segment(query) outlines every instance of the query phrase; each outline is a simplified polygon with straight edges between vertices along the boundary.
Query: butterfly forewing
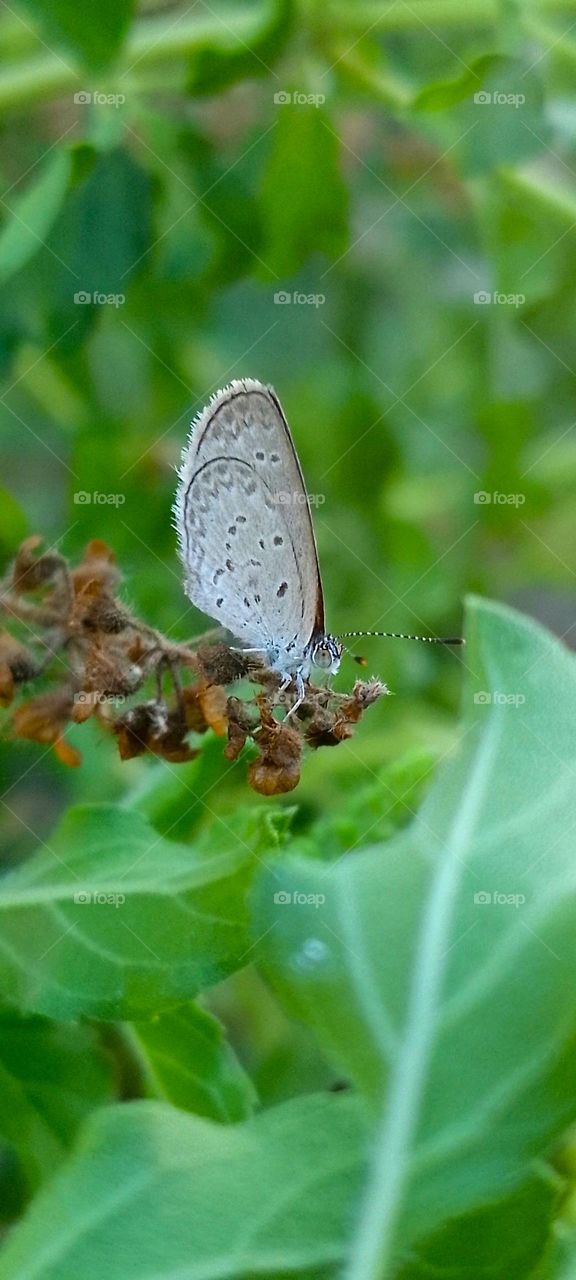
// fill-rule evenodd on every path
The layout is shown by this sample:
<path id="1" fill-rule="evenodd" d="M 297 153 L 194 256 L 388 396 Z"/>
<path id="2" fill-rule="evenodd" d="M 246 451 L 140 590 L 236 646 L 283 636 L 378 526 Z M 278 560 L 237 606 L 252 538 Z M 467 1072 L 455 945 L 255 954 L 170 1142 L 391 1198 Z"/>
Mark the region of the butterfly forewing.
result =
<path id="1" fill-rule="evenodd" d="M 235 382 L 217 394 L 193 425 L 190 439 L 184 451 L 176 502 L 176 521 L 190 600 L 250 646 L 274 645 L 305 647 L 315 630 L 323 628 L 323 599 L 313 528 L 302 475 L 287 423 L 273 390 L 255 381 Z"/>

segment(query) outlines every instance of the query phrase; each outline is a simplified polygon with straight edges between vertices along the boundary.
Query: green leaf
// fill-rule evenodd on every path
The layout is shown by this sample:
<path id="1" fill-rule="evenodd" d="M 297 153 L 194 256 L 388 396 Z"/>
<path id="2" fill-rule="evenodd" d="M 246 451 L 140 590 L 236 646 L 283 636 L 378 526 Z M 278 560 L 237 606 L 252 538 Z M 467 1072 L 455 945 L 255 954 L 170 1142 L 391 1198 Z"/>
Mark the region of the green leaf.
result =
<path id="1" fill-rule="evenodd" d="M 281 54 L 292 26 L 293 9 L 292 0 L 274 0 L 247 13 L 227 6 L 222 12 L 218 7 L 213 11 L 214 23 L 213 31 L 207 30 L 204 39 L 192 56 L 188 90 L 194 94 L 215 94 L 238 80 L 250 77 L 268 75 L 273 64 Z"/>
<path id="2" fill-rule="evenodd" d="M 60 1024 L 38 1017 L 22 1017 L 8 1011 L 0 1013 L 0 1136 L 12 1145 L 20 1158 L 30 1188 L 34 1189 L 41 1180 L 50 1177 L 64 1156 L 80 1122 L 95 1107 L 113 1099 L 113 1078 L 112 1065 L 103 1052 L 95 1031 L 88 1027 Z"/>
<path id="3" fill-rule="evenodd" d="M 119 147 L 96 157 L 84 181 L 79 182 L 69 198 L 49 245 L 68 267 L 68 271 L 59 272 L 66 290 L 69 316 L 73 294 L 79 291 L 126 294 L 135 273 L 151 242 L 151 206 L 152 184 L 148 175 L 125 149 Z"/>
<path id="4" fill-rule="evenodd" d="M 576 709 L 575 659 L 548 633 L 509 609 L 475 600 L 470 606 L 463 730 L 459 752 L 440 773 L 414 824 L 392 842 L 344 859 L 331 867 L 290 859 L 259 877 L 255 936 L 269 929 L 262 945 L 267 971 L 292 1008 L 315 1028 L 324 1043 L 369 1098 L 377 1116 L 373 1166 L 365 1192 L 351 1275 L 360 1280 L 387 1275 L 399 1249 L 439 1229 L 446 1219 L 473 1211 L 523 1184 L 534 1158 L 542 1155 L 576 1114 L 576 989 L 568 979 L 576 959 L 573 829 L 576 819 L 573 758 Z"/>
<path id="5" fill-rule="evenodd" d="M 500 54 L 484 54 L 472 61 L 458 77 L 429 84 L 415 96 L 412 105 L 415 110 L 434 111 L 447 109 L 480 90 L 487 73 L 506 60 Z"/>
<path id="6" fill-rule="evenodd" d="M 279 105 L 272 150 L 263 179 L 261 203 L 264 226 L 264 240 L 261 256 L 269 269 L 279 275 L 290 275 L 297 271 L 312 253 L 323 253 L 333 259 L 345 250 L 348 238 L 347 217 L 347 191 L 339 170 L 339 145 L 336 133 L 323 108 L 291 101 Z"/>
<path id="7" fill-rule="evenodd" d="M 503 1201 L 493 1202 L 473 1213 L 452 1220 L 426 1240 L 398 1270 L 397 1280 L 434 1280 L 457 1276 L 457 1280 L 508 1280 L 513 1276 L 517 1280 L 535 1280 L 533 1268 L 547 1249 L 554 1215 L 559 1199 L 559 1188 L 552 1177 L 532 1175 L 527 1182 Z"/>
<path id="8" fill-rule="evenodd" d="M 257 1095 L 249 1077 L 242 1069 L 224 1034 L 223 1028 L 216 1018 L 197 1004 L 187 1004 L 148 1021 L 134 1024 L 133 1031 L 145 1058 L 145 1063 L 156 1091 L 177 1107 L 214 1120 L 232 1122 L 247 1118 L 253 1110 Z"/>
<path id="9" fill-rule="evenodd" d="M 68 1019 L 84 1013 L 91 1016 L 139 1018 L 182 1001 L 225 976 L 241 963 L 247 949 L 245 896 L 253 865 L 252 847 L 225 823 L 218 824 L 211 852 L 204 853 L 163 838 L 139 815 L 111 805 L 93 805 L 70 810 L 52 839 L 29 861 L 1 881 L 0 982 L 8 1000 L 24 1008 Z"/>
<path id="10" fill-rule="evenodd" d="M 72 166 L 71 152 L 65 148 L 55 152 L 42 167 L 38 176 L 31 180 L 23 194 L 15 192 L 9 193 L 8 200 L 2 199 L 2 209 L 8 216 L 0 231 L 0 283 L 4 284 L 41 249 L 62 206 L 70 181 Z"/>
<path id="11" fill-rule="evenodd" d="M 343 1256 L 348 1208 L 357 1190 L 363 1129 L 358 1100 L 332 1095 L 313 1095 L 270 1110 L 244 1124 L 225 1126 L 191 1116 L 159 1103 L 142 1102 L 104 1110 L 87 1127 L 74 1159 L 36 1202 L 24 1223 L 14 1230 L 0 1260 L 0 1280 L 78 1280 L 79 1275 L 92 1280 L 159 1280 L 178 1275 L 189 1280 L 275 1275 L 339 1261 Z"/>
<path id="12" fill-rule="evenodd" d="M 98 0 L 97 4 L 86 6 L 80 4 L 75 0 L 16 0 L 16 6 L 37 22 L 47 44 L 53 43 L 67 51 L 73 59 L 93 70 L 101 70 L 115 59 L 126 34 L 134 8 L 134 0 Z"/>

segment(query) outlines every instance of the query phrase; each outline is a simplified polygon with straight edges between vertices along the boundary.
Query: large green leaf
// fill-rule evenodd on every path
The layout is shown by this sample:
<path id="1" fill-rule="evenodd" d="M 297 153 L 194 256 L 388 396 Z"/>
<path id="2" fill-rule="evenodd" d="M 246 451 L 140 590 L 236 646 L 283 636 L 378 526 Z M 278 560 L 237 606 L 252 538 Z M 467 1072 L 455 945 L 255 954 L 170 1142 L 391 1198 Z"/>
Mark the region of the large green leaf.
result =
<path id="1" fill-rule="evenodd" d="M 108 1017 L 142 1017 L 184 1000 L 239 966 L 247 949 L 245 894 L 253 863 L 252 847 L 223 823 L 217 824 L 214 852 L 202 853 L 162 837 L 139 815 L 115 806 L 97 805 L 70 810 L 52 839 L 29 861 L 1 881 L 0 982 L 6 998 L 24 1008 L 67 1019 L 81 1014 Z"/>
<path id="2" fill-rule="evenodd" d="M 292 1008 L 313 1025 L 326 1045 L 370 1099 L 377 1118 L 377 1133 L 350 1275 L 365 1280 L 388 1275 L 399 1249 L 439 1228 L 446 1219 L 475 1210 L 523 1183 L 533 1158 L 544 1153 L 576 1112 L 576 987 L 572 979 L 576 957 L 574 840 L 576 805 L 574 781 L 574 724 L 576 716 L 576 672 L 574 658 L 546 632 L 502 606 L 471 602 L 463 728 L 459 751 L 443 770 L 411 828 L 392 841 L 327 867 L 301 860 L 284 864 L 259 878 L 255 933 L 269 930 L 262 945 L 267 971 Z"/>
<path id="3" fill-rule="evenodd" d="M 234 1121 L 244 1119 L 252 1113 L 257 1094 L 248 1075 L 243 1071 L 233 1051 L 225 1038 L 223 1028 L 216 1018 L 198 1004 L 189 1003 L 145 1022 L 134 1023 L 133 1031 L 154 1089 L 177 1107 L 215 1120 Z"/>
<path id="4" fill-rule="evenodd" d="M 349 1097 L 312 1095 L 280 1106 L 238 1126 L 224 1126 L 188 1115 L 159 1103 L 140 1103 L 105 1110 L 89 1124 L 74 1159 L 36 1203 L 27 1220 L 14 1233 L 0 1260 L 0 1280 L 77 1280 L 80 1275 L 89 1280 L 166 1280 L 177 1275 L 183 1280 L 227 1280 L 248 1275 L 268 1280 L 278 1271 L 290 1273 L 341 1260 L 345 1246 L 347 1209 L 357 1190 L 363 1128 L 357 1102 Z"/>
<path id="5" fill-rule="evenodd" d="M 46 43 L 64 48 L 76 61 L 94 70 L 100 70 L 114 59 L 125 36 L 134 8 L 134 0 L 98 0 L 98 4 L 84 5 L 74 0 L 16 0 L 16 7 L 36 20 Z"/>
<path id="6" fill-rule="evenodd" d="M 13 1146 L 21 1160 L 29 1185 L 33 1188 L 41 1179 L 49 1177 L 63 1157 L 80 1122 L 91 1109 L 114 1098 L 114 1082 L 112 1064 L 103 1051 L 96 1032 L 89 1027 L 55 1023 L 40 1017 L 22 1017 L 6 1010 L 0 1016 L 0 1136 Z"/>

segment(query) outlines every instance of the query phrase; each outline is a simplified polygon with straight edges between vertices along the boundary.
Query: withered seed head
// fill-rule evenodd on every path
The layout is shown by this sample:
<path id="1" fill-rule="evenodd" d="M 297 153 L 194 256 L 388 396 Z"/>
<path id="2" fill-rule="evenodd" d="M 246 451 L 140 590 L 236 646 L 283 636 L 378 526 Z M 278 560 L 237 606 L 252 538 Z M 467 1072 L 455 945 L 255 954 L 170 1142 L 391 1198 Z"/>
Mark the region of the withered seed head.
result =
<path id="1" fill-rule="evenodd" d="M 110 635 L 119 634 L 130 625 L 129 615 L 114 599 L 106 594 L 102 593 L 90 602 L 85 612 L 83 620 L 84 625 L 88 630 L 101 631 Z"/>
<path id="2" fill-rule="evenodd" d="M 216 684 L 225 686 L 245 676 L 247 672 L 247 663 L 243 655 L 222 644 L 209 645 L 204 644 L 199 646 L 196 652 L 197 658 L 206 679 L 211 684 Z"/>
<path id="3" fill-rule="evenodd" d="M 225 757 L 236 760 L 249 739 L 258 754 L 248 768 L 248 783 L 261 794 L 270 796 L 292 791 L 299 781 L 303 748 L 336 745 L 351 735 L 367 707 L 389 691 L 379 680 L 357 681 L 350 695 L 335 694 L 329 687 L 307 686 L 305 700 L 289 719 L 275 718 L 290 711 L 297 693 L 292 685 L 280 693 L 281 676 L 250 657 L 222 643 L 193 646 L 174 643 L 133 616 L 115 596 L 120 576 L 113 553 L 102 541 L 92 541 L 78 566 L 71 568 L 57 552 L 37 553 L 41 540 L 33 537 L 24 541 L 0 594 L 0 609 L 13 625 L 33 625 L 41 647 L 39 656 L 9 632 L 0 633 L 0 706 L 11 703 L 20 684 L 45 671 L 60 682 L 48 692 L 20 704 L 10 719 L 14 735 L 52 744 L 61 762 L 77 766 L 80 754 L 63 737 L 67 723 L 81 724 L 94 715 L 104 730 L 114 733 L 123 760 L 150 753 L 175 764 L 192 759 L 198 752 L 188 744 L 189 732 L 203 733 L 208 728 L 226 738 Z M 147 680 L 155 681 L 155 696 L 119 712 L 112 699 L 136 695 Z M 261 688 L 257 695 L 243 700 L 229 693 L 230 686 L 243 677 Z M 49 590 L 40 599 L 26 600 L 26 594 L 47 585 Z M 169 680 L 173 690 L 165 695 Z M 59 666 L 51 661 L 58 654 Z"/>

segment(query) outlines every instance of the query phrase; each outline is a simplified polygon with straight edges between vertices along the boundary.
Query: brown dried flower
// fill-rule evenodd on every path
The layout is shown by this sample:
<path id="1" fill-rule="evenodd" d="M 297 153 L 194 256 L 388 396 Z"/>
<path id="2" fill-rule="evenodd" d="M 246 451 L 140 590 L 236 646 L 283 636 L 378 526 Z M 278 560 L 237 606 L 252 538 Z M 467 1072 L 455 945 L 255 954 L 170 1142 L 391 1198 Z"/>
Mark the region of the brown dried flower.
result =
<path id="1" fill-rule="evenodd" d="M 0 705 L 9 706 L 21 684 L 46 674 L 53 681 L 51 689 L 17 705 L 8 723 L 14 736 L 52 745 L 60 760 L 69 766 L 80 763 L 80 753 L 64 739 L 65 727 L 95 716 L 104 730 L 115 735 L 122 760 L 149 753 L 175 764 L 193 759 L 198 751 L 189 744 L 188 735 L 209 730 L 227 739 L 224 754 L 233 762 L 249 742 L 258 754 L 248 767 L 248 782 L 259 793 L 268 796 L 292 791 L 299 781 L 304 746 L 336 745 L 350 735 L 367 707 L 388 691 L 379 680 L 357 681 L 350 695 L 336 694 L 328 688 L 310 686 L 295 716 L 280 721 L 274 713 L 278 707 L 286 714 L 294 703 L 294 690 L 280 691 L 280 676 L 224 643 L 175 644 L 133 615 L 117 595 L 121 577 L 113 551 L 98 539 L 89 543 L 79 564 L 72 568 L 58 551 L 40 552 L 41 538 L 33 537 L 25 540 L 0 586 L 0 610 L 16 629 L 22 624 L 27 628 L 26 643 L 11 631 L 0 632 Z M 239 699 L 228 688 L 242 678 L 261 687 L 258 694 Z M 148 688 L 143 700 L 138 701 L 139 692 L 154 680 L 155 697 Z M 163 686 L 168 679 L 172 687 L 168 695 Z"/>

